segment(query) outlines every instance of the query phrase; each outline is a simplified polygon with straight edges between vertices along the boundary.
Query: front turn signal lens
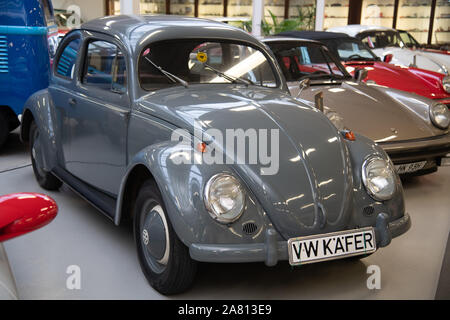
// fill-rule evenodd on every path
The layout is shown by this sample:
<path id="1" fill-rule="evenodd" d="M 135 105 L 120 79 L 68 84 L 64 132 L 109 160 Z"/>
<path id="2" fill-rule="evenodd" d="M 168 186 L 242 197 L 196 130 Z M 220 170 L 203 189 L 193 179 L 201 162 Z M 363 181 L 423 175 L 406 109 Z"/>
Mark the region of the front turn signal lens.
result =
<path id="1" fill-rule="evenodd" d="M 199 152 L 204 153 L 206 152 L 207 144 L 204 142 L 199 143 L 197 145 L 197 149 Z"/>
<path id="2" fill-rule="evenodd" d="M 355 141 L 356 138 L 355 137 L 354 133 L 350 130 L 342 130 L 341 133 L 344 137 L 346 139 L 350 141 Z"/>

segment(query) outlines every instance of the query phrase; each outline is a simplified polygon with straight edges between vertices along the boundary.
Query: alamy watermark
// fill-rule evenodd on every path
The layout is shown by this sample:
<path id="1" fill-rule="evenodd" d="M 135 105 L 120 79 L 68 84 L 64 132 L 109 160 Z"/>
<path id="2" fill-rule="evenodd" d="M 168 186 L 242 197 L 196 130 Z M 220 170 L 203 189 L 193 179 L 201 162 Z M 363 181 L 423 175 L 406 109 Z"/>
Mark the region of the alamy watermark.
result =
<path id="1" fill-rule="evenodd" d="M 200 122 L 194 121 L 194 137 L 185 129 L 178 129 L 174 130 L 171 137 L 171 141 L 178 142 L 176 150 L 170 157 L 175 164 L 241 164 L 260 165 L 260 175 L 274 175 L 278 173 L 279 167 L 279 129 L 259 129 L 249 128 L 245 130 L 241 128 L 220 130 L 215 128 L 202 129 Z"/>
<path id="2" fill-rule="evenodd" d="M 375 289 L 380 290 L 381 288 L 381 268 L 377 265 L 369 265 L 367 268 L 367 274 L 370 274 L 366 282 L 367 287 L 370 291 Z"/>
<path id="3" fill-rule="evenodd" d="M 81 268 L 77 265 L 69 265 L 66 270 L 66 274 L 70 275 L 66 278 L 66 288 L 69 290 L 81 290 Z"/>

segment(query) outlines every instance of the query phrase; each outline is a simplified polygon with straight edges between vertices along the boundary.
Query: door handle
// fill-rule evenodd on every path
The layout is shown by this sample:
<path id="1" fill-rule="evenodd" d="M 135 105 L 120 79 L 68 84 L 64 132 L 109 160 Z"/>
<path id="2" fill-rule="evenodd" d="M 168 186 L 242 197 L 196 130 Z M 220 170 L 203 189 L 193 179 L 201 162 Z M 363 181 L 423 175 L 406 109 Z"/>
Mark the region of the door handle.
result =
<path id="1" fill-rule="evenodd" d="M 74 106 L 75 106 L 77 102 L 76 101 L 74 98 L 69 98 L 68 103 L 69 101 L 69 105 Z"/>

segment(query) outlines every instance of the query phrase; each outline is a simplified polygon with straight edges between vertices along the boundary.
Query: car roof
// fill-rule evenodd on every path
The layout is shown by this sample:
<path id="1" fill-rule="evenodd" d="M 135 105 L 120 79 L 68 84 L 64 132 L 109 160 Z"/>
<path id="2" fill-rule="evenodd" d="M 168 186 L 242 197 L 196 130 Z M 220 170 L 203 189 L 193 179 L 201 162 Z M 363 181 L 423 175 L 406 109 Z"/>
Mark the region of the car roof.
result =
<path id="1" fill-rule="evenodd" d="M 360 33 L 366 31 L 387 31 L 385 30 L 395 31 L 395 29 L 380 26 L 376 26 L 362 25 L 355 24 L 351 25 L 344 26 L 329 28 L 328 31 L 333 32 L 342 32 L 354 37 L 355 36 Z"/>
<path id="2" fill-rule="evenodd" d="M 285 31 L 287 32 L 282 32 L 277 35 L 283 36 L 287 36 L 290 37 L 307 39 L 318 40 L 322 40 L 338 38 L 350 38 L 348 37 L 350 36 L 345 33 L 332 32 L 318 31 Z"/>
<path id="3" fill-rule="evenodd" d="M 231 26 L 227 24 L 211 20 L 172 15 L 118 15 L 116 16 L 109 16 L 92 20 L 83 24 L 80 29 L 104 33 L 120 38 L 128 42 L 133 46 L 139 45 L 140 47 L 145 42 L 164 40 L 190 38 L 203 38 L 226 39 L 250 42 L 256 45 L 260 45 L 257 39 L 241 29 Z"/>
<path id="4" fill-rule="evenodd" d="M 271 42 L 286 41 L 299 41 L 303 42 L 312 43 L 323 45 L 321 42 L 309 39 L 303 38 L 294 37 L 282 35 L 280 34 L 281 35 L 269 36 L 261 37 L 258 39 L 265 43 Z"/>

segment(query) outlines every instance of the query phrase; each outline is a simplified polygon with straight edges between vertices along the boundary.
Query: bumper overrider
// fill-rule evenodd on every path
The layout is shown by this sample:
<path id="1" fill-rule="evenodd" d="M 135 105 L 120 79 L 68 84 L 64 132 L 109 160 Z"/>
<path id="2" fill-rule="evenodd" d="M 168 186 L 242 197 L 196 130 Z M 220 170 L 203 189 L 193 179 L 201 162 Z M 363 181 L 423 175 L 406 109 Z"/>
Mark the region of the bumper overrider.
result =
<path id="1" fill-rule="evenodd" d="M 267 266 L 272 266 L 276 265 L 278 261 L 284 261 L 289 259 L 288 252 L 288 241 L 279 241 L 278 233 L 273 228 L 269 228 L 266 232 L 265 243 L 243 244 L 201 244 L 195 243 L 190 245 L 189 249 L 191 258 L 198 261 L 205 262 L 228 263 L 237 263 L 260 262 L 264 261 Z M 374 228 L 377 248 L 384 247 L 390 244 L 391 239 L 401 235 L 409 230 L 411 226 L 411 220 L 409 214 L 405 212 L 404 216 L 394 221 L 388 222 L 388 215 L 384 213 L 379 213 L 376 219 L 376 224 Z"/>

